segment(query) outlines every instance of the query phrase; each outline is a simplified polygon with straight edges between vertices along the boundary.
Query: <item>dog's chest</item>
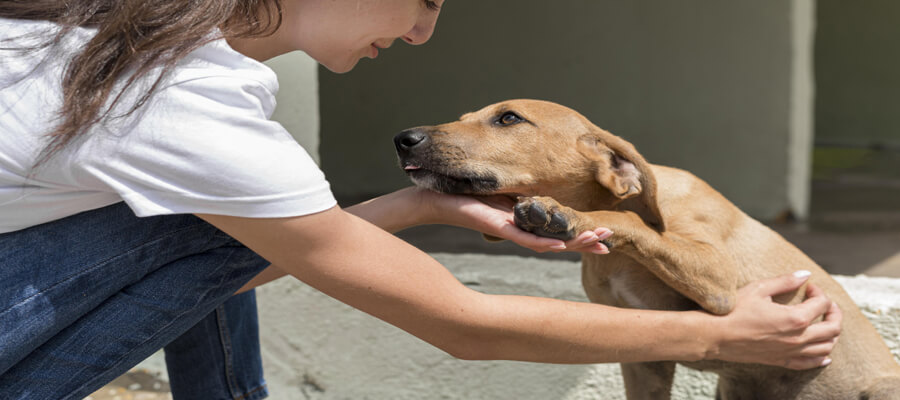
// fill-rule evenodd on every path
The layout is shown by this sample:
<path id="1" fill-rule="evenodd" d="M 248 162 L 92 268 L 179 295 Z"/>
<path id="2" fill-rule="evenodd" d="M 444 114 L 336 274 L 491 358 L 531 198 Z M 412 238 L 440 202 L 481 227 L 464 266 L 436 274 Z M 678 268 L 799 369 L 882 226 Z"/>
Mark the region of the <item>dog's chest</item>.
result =
<path id="1" fill-rule="evenodd" d="M 618 305 L 634 308 L 646 309 L 650 308 L 650 304 L 641 297 L 639 288 L 634 286 L 638 283 L 627 274 L 616 274 L 609 277 L 607 287 L 611 296 L 617 300 Z"/>
<path id="2" fill-rule="evenodd" d="M 696 308 L 695 304 L 665 284 L 642 265 L 627 257 L 612 255 L 604 255 L 596 256 L 590 255 L 583 258 L 582 282 L 587 295 L 592 302 L 627 308 L 666 310 L 682 310 Z"/>

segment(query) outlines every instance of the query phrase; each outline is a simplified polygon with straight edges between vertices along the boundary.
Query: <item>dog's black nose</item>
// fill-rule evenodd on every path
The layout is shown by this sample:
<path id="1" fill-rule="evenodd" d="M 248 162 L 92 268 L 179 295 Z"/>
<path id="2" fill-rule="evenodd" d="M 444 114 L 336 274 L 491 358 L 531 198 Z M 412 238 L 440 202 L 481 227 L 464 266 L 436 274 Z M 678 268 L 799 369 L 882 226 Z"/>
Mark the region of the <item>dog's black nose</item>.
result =
<path id="1" fill-rule="evenodd" d="M 394 137 L 394 141 L 396 148 L 399 153 L 405 153 L 418 146 L 421 146 L 428 142 L 428 136 L 422 129 L 416 128 L 412 128 L 403 131 Z"/>

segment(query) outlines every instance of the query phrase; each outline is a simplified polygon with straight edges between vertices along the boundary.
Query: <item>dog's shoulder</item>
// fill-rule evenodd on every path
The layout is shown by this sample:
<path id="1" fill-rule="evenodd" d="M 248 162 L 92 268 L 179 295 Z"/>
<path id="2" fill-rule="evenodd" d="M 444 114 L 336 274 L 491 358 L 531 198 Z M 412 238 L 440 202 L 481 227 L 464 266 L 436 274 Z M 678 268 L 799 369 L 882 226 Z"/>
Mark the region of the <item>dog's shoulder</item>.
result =
<path id="1" fill-rule="evenodd" d="M 657 182 L 657 197 L 660 210 L 669 227 L 677 230 L 680 226 L 693 231 L 697 229 L 698 224 L 713 228 L 707 233 L 712 233 L 721 230 L 727 230 L 747 217 L 737 207 L 706 182 L 690 172 L 679 168 L 657 165 L 651 165 Z"/>

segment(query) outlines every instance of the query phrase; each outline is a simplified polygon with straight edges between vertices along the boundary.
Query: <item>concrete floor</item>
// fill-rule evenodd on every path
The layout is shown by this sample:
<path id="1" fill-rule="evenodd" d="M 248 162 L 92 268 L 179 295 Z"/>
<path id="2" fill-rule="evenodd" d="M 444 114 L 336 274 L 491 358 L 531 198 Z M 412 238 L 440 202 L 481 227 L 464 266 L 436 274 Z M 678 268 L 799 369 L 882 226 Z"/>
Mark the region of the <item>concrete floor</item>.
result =
<path id="1" fill-rule="evenodd" d="M 172 396 L 170 390 L 167 377 L 157 371 L 151 371 L 136 367 L 116 379 L 90 395 L 83 400 L 172 400 Z"/>

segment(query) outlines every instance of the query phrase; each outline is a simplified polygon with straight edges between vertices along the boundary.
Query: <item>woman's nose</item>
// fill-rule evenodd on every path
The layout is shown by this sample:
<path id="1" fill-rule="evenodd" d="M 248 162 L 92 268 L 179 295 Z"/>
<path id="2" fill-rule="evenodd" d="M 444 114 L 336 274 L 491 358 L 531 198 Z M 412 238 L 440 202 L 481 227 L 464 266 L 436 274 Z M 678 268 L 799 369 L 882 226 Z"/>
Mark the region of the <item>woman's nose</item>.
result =
<path id="1" fill-rule="evenodd" d="M 431 37 L 434 31 L 439 12 L 425 12 L 419 19 L 414 27 L 406 34 L 401 38 L 406 42 L 412 45 L 419 45 L 428 41 Z"/>

